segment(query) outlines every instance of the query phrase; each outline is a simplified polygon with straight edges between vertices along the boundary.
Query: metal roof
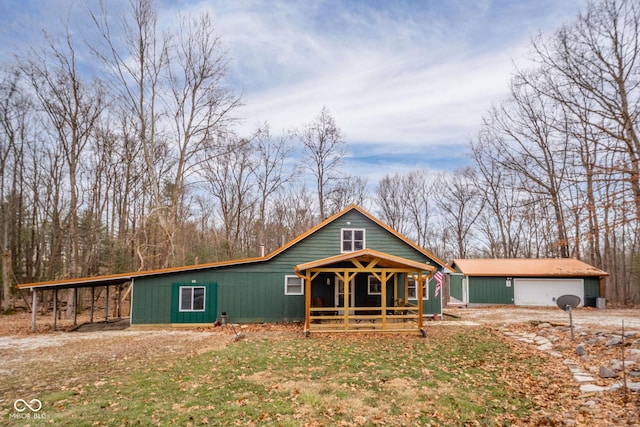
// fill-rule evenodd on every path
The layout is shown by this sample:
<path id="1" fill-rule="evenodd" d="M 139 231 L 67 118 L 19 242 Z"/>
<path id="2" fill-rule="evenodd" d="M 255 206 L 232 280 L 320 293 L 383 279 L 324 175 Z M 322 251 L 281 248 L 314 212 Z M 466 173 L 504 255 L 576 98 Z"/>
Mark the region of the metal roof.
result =
<path id="1" fill-rule="evenodd" d="M 457 259 L 453 260 L 452 267 L 456 267 L 464 274 L 468 276 L 494 276 L 539 277 L 595 277 L 608 276 L 608 273 L 576 259 L 570 258 L 546 259 Z"/>

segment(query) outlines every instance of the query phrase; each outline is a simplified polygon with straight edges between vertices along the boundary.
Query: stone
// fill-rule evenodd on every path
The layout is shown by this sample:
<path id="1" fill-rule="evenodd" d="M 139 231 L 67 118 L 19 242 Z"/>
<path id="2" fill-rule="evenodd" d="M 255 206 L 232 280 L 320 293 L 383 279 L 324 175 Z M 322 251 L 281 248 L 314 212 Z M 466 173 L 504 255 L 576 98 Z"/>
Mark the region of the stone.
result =
<path id="1" fill-rule="evenodd" d="M 581 344 L 576 347 L 576 354 L 580 356 L 583 356 L 587 354 L 585 347 Z"/>
<path id="2" fill-rule="evenodd" d="M 622 340 L 622 337 L 618 336 L 614 336 L 605 343 L 605 346 L 610 347 L 612 346 L 621 344 Z"/>
<path id="3" fill-rule="evenodd" d="M 623 365 L 621 361 L 616 359 L 612 359 L 610 362 L 610 369 L 614 371 L 622 371 L 623 367 Z"/>
<path id="4" fill-rule="evenodd" d="M 580 383 L 591 382 L 595 380 L 592 376 L 586 373 L 582 372 L 580 373 L 575 373 L 574 376 L 575 381 L 579 382 Z"/>
<path id="5" fill-rule="evenodd" d="M 550 328 L 552 324 L 544 322 L 546 323 L 542 323 L 538 325 L 539 330 L 540 329 L 543 329 Z"/>
<path id="6" fill-rule="evenodd" d="M 542 351 L 547 351 L 552 349 L 553 347 L 553 345 L 549 342 L 546 343 L 541 345 L 540 344 L 537 348 L 537 350 Z"/>
<path id="7" fill-rule="evenodd" d="M 582 393 L 597 392 L 602 392 L 606 390 L 607 390 L 607 388 L 593 384 L 584 384 L 580 385 L 580 390 Z"/>
<path id="8" fill-rule="evenodd" d="M 599 367 L 599 371 L 598 375 L 602 378 L 615 378 L 619 375 L 612 370 L 604 366 Z"/>
<path id="9" fill-rule="evenodd" d="M 596 402 L 592 400 L 588 400 L 583 403 L 582 406 L 587 407 L 591 409 L 594 409 L 597 405 L 597 403 Z"/>
<path id="10" fill-rule="evenodd" d="M 640 370 L 635 370 L 628 372 L 627 375 L 632 378 L 640 378 Z"/>

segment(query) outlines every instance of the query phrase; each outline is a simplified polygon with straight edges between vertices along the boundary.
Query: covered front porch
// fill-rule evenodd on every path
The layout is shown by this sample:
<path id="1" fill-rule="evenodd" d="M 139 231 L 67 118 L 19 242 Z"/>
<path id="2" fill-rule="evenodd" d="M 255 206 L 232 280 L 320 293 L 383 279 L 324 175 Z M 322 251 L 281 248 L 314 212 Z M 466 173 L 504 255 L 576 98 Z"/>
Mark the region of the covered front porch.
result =
<path id="1" fill-rule="evenodd" d="M 434 266 L 369 249 L 363 249 L 295 266 L 295 273 L 304 280 L 305 292 L 305 332 L 351 332 L 364 331 L 399 332 L 415 332 L 425 335 L 423 327 L 423 298 L 416 297 L 414 302 L 410 302 L 412 297 L 423 295 L 424 282 L 437 270 Z"/>

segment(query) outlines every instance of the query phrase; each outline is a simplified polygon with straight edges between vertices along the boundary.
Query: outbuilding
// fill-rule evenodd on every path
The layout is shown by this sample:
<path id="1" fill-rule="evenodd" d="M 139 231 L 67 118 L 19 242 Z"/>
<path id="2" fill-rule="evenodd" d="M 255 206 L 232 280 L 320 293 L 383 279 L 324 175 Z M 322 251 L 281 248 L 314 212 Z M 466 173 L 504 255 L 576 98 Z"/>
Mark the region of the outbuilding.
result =
<path id="1" fill-rule="evenodd" d="M 598 299 L 604 296 L 604 279 L 608 273 L 576 259 L 568 258 L 558 259 L 455 259 L 450 266 L 454 272 L 450 279 L 450 295 L 465 304 L 510 304 L 520 306 L 555 306 L 555 301 L 560 295 L 570 294 L 580 296 L 581 305 L 596 306 Z"/>
<path id="2" fill-rule="evenodd" d="M 18 285 L 35 293 L 44 290 L 106 286 L 131 282 L 131 325 L 196 325 L 209 324 L 221 319 L 242 323 L 304 321 L 306 331 L 417 331 L 423 333 L 423 319 L 442 313 L 442 293 L 432 277 L 446 266 L 443 262 L 357 205 L 351 205 L 266 256 L 222 262 L 108 276 Z"/>

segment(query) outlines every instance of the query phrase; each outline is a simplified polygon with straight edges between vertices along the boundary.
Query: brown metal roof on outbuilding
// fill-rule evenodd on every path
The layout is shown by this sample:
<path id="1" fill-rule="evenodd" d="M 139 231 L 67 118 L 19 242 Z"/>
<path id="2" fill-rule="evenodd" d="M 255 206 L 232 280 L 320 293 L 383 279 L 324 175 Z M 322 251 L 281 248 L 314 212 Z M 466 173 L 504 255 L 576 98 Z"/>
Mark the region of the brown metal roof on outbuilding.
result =
<path id="1" fill-rule="evenodd" d="M 595 277 L 608 276 L 608 273 L 576 259 L 570 258 L 562 258 L 560 259 L 454 259 L 452 266 L 467 276 L 494 276 L 539 277 Z"/>

